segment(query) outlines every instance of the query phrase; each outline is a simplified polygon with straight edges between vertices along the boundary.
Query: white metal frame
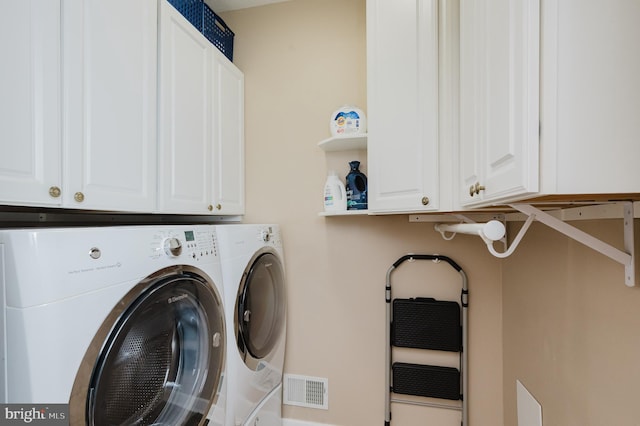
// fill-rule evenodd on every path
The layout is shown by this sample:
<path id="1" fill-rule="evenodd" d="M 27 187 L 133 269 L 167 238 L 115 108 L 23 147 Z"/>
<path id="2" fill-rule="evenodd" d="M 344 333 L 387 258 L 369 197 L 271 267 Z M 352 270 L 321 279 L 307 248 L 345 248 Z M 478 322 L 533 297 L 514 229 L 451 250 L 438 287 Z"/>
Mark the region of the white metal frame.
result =
<path id="1" fill-rule="evenodd" d="M 633 202 L 622 202 L 623 208 L 624 242 L 624 251 L 618 249 L 551 215 L 529 204 L 515 204 L 509 205 L 513 208 L 528 216 L 527 221 L 532 220 L 536 220 L 587 246 L 625 266 L 625 284 L 629 287 L 635 287 L 634 224 L 634 207 Z M 523 233 L 522 228 L 518 236 Z"/>
<path id="2" fill-rule="evenodd" d="M 583 215 L 581 210 L 577 215 L 565 214 L 563 210 L 554 214 L 546 212 L 530 204 L 508 204 L 509 207 L 525 215 L 525 222 L 508 248 L 504 240 L 505 250 L 501 252 L 496 251 L 493 246 L 493 241 L 483 238 L 490 253 L 496 257 L 501 258 L 507 257 L 513 253 L 534 220 L 538 221 L 573 239 L 595 250 L 621 264 L 625 267 L 625 285 L 633 288 L 636 284 L 634 233 L 634 202 L 628 201 L 608 203 L 605 206 L 622 206 L 622 212 L 624 239 L 624 249 L 621 250 L 565 222 L 565 220 L 586 219 L 597 219 L 619 217 L 607 207 L 602 208 L 594 215 Z M 456 229 L 460 232 L 478 235 L 478 232 L 466 232 L 464 227 L 457 228 L 440 224 L 436 224 L 434 228 L 443 234 L 443 238 L 448 239 L 453 237 L 445 237 L 443 229 Z M 424 222 L 443 221 L 440 215 L 438 220 L 431 220 L 421 216 L 410 216 L 410 222 Z M 473 220 L 459 214 L 450 216 L 468 223 L 473 223 Z M 494 215 L 493 219 L 497 219 L 500 215 Z"/>

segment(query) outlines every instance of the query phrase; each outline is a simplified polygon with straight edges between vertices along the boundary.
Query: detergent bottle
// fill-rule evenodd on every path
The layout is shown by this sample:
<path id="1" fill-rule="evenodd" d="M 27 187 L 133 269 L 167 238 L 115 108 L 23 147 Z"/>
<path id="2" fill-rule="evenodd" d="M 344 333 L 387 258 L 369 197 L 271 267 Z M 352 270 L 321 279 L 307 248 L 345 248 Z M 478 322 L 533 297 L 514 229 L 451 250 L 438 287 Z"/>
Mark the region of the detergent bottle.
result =
<path id="1" fill-rule="evenodd" d="M 326 212 L 337 211 L 343 211 L 347 209 L 347 199 L 345 186 L 337 175 L 335 171 L 331 170 L 328 174 L 324 188 L 324 208 Z"/>
<path id="2" fill-rule="evenodd" d="M 363 111 L 358 107 L 350 105 L 345 105 L 332 113 L 330 119 L 330 130 L 333 137 L 357 136 L 366 133 L 367 127 L 366 117 Z"/>
<path id="3" fill-rule="evenodd" d="M 349 161 L 350 171 L 346 177 L 347 210 L 364 210 L 368 208 L 367 193 L 367 177 L 359 170 L 360 162 L 358 161 Z"/>

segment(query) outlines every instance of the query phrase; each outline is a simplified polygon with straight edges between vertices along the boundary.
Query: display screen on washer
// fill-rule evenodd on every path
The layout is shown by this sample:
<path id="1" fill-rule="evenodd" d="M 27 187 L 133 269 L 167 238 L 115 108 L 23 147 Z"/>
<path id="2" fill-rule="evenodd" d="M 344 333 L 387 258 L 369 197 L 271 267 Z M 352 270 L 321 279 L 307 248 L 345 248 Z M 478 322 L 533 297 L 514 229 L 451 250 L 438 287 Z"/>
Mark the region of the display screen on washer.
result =
<path id="1" fill-rule="evenodd" d="M 192 231 L 185 231 L 185 240 L 188 241 L 193 241 L 195 240 L 194 236 L 194 232 Z"/>

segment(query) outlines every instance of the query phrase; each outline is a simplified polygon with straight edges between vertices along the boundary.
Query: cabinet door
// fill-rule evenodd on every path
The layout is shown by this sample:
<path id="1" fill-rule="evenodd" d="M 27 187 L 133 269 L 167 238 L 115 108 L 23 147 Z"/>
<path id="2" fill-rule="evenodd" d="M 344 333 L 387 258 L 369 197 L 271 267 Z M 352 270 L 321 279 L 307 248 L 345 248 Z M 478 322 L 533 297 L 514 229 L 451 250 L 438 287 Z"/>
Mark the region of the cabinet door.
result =
<path id="1" fill-rule="evenodd" d="M 212 140 L 211 120 L 212 72 L 211 51 L 213 47 L 205 37 L 200 33 L 176 10 L 165 1 L 161 1 L 160 40 L 160 126 L 159 141 L 160 167 L 159 210 L 163 213 L 180 213 L 205 214 L 213 210 L 212 198 L 211 150 Z"/>
<path id="2" fill-rule="evenodd" d="M 637 46 L 640 39 L 640 1 L 608 0 L 605 5 L 597 0 L 564 0 L 543 4 L 542 67 L 543 94 L 541 98 L 542 190 L 543 194 L 605 194 L 640 193 L 640 169 L 637 164 L 640 153 L 640 52 Z M 618 198 L 598 196 L 601 199 Z"/>
<path id="3" fill-rule="evenodd" d="M 437 210 L 439 206 L 438 131 L 438 0 L 367 0 L 368 124 L 368 196 L 369 210 L 379 212 L 422 211 Z"/>
<path id="4" fill-rule="evenodd" d="M 540 23 L 539 0 L 490 0 L 484 1 L 460 0 L 460 143 L 459 156 L 460 197 L 462 205 L 470 205 L 538 192 L 539 134 L 539 45 Z"/>
<path id="5" fill-rule="evenodd" d="M 43 205 L 60 205 L 61 199 L 55 189 L 61 187 L 60 71 L 60 0 L 22 0 L 3 3 L 0 18 L 0 51 L 2 55 L 2 65 L 0 69 L 0 127 L 2 134 L 0 138 L 0 204 Z"/>
<path id="6" fill-rule="evenodd" d="M 239 215 L 244 213 L 244 74 L 236 67 L 221 53 L 213 50 L 213 118 L 214 127 L 213 162 L 213 174 L 215 213 Z"/>
<path id="7" fill-rule="evenodd" d="M 156 206 L 157 125 L 157 1 L 153 0 L 65 0 L 63 9 L 64 73 L 64 127 L 65 131 L 64 150 L 64 202 L 66 207 L 112 210 L 153 212 Z"/>

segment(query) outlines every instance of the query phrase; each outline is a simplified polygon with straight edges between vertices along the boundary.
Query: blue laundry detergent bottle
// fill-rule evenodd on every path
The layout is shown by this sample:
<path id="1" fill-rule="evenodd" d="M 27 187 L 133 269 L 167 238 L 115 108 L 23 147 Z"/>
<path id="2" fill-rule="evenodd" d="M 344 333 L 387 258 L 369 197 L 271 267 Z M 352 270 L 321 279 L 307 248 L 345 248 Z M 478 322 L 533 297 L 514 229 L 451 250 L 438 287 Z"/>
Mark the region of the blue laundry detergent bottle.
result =
<path id="1" fill-rule="evenodd" d="M 368 208 L 367 193 L 367 178 L 363 173 L 359 171 L 360 161 L 349 161 L 350 171 L 346 177 L 346 184 L 347 210 L 365 210 Z"/>

